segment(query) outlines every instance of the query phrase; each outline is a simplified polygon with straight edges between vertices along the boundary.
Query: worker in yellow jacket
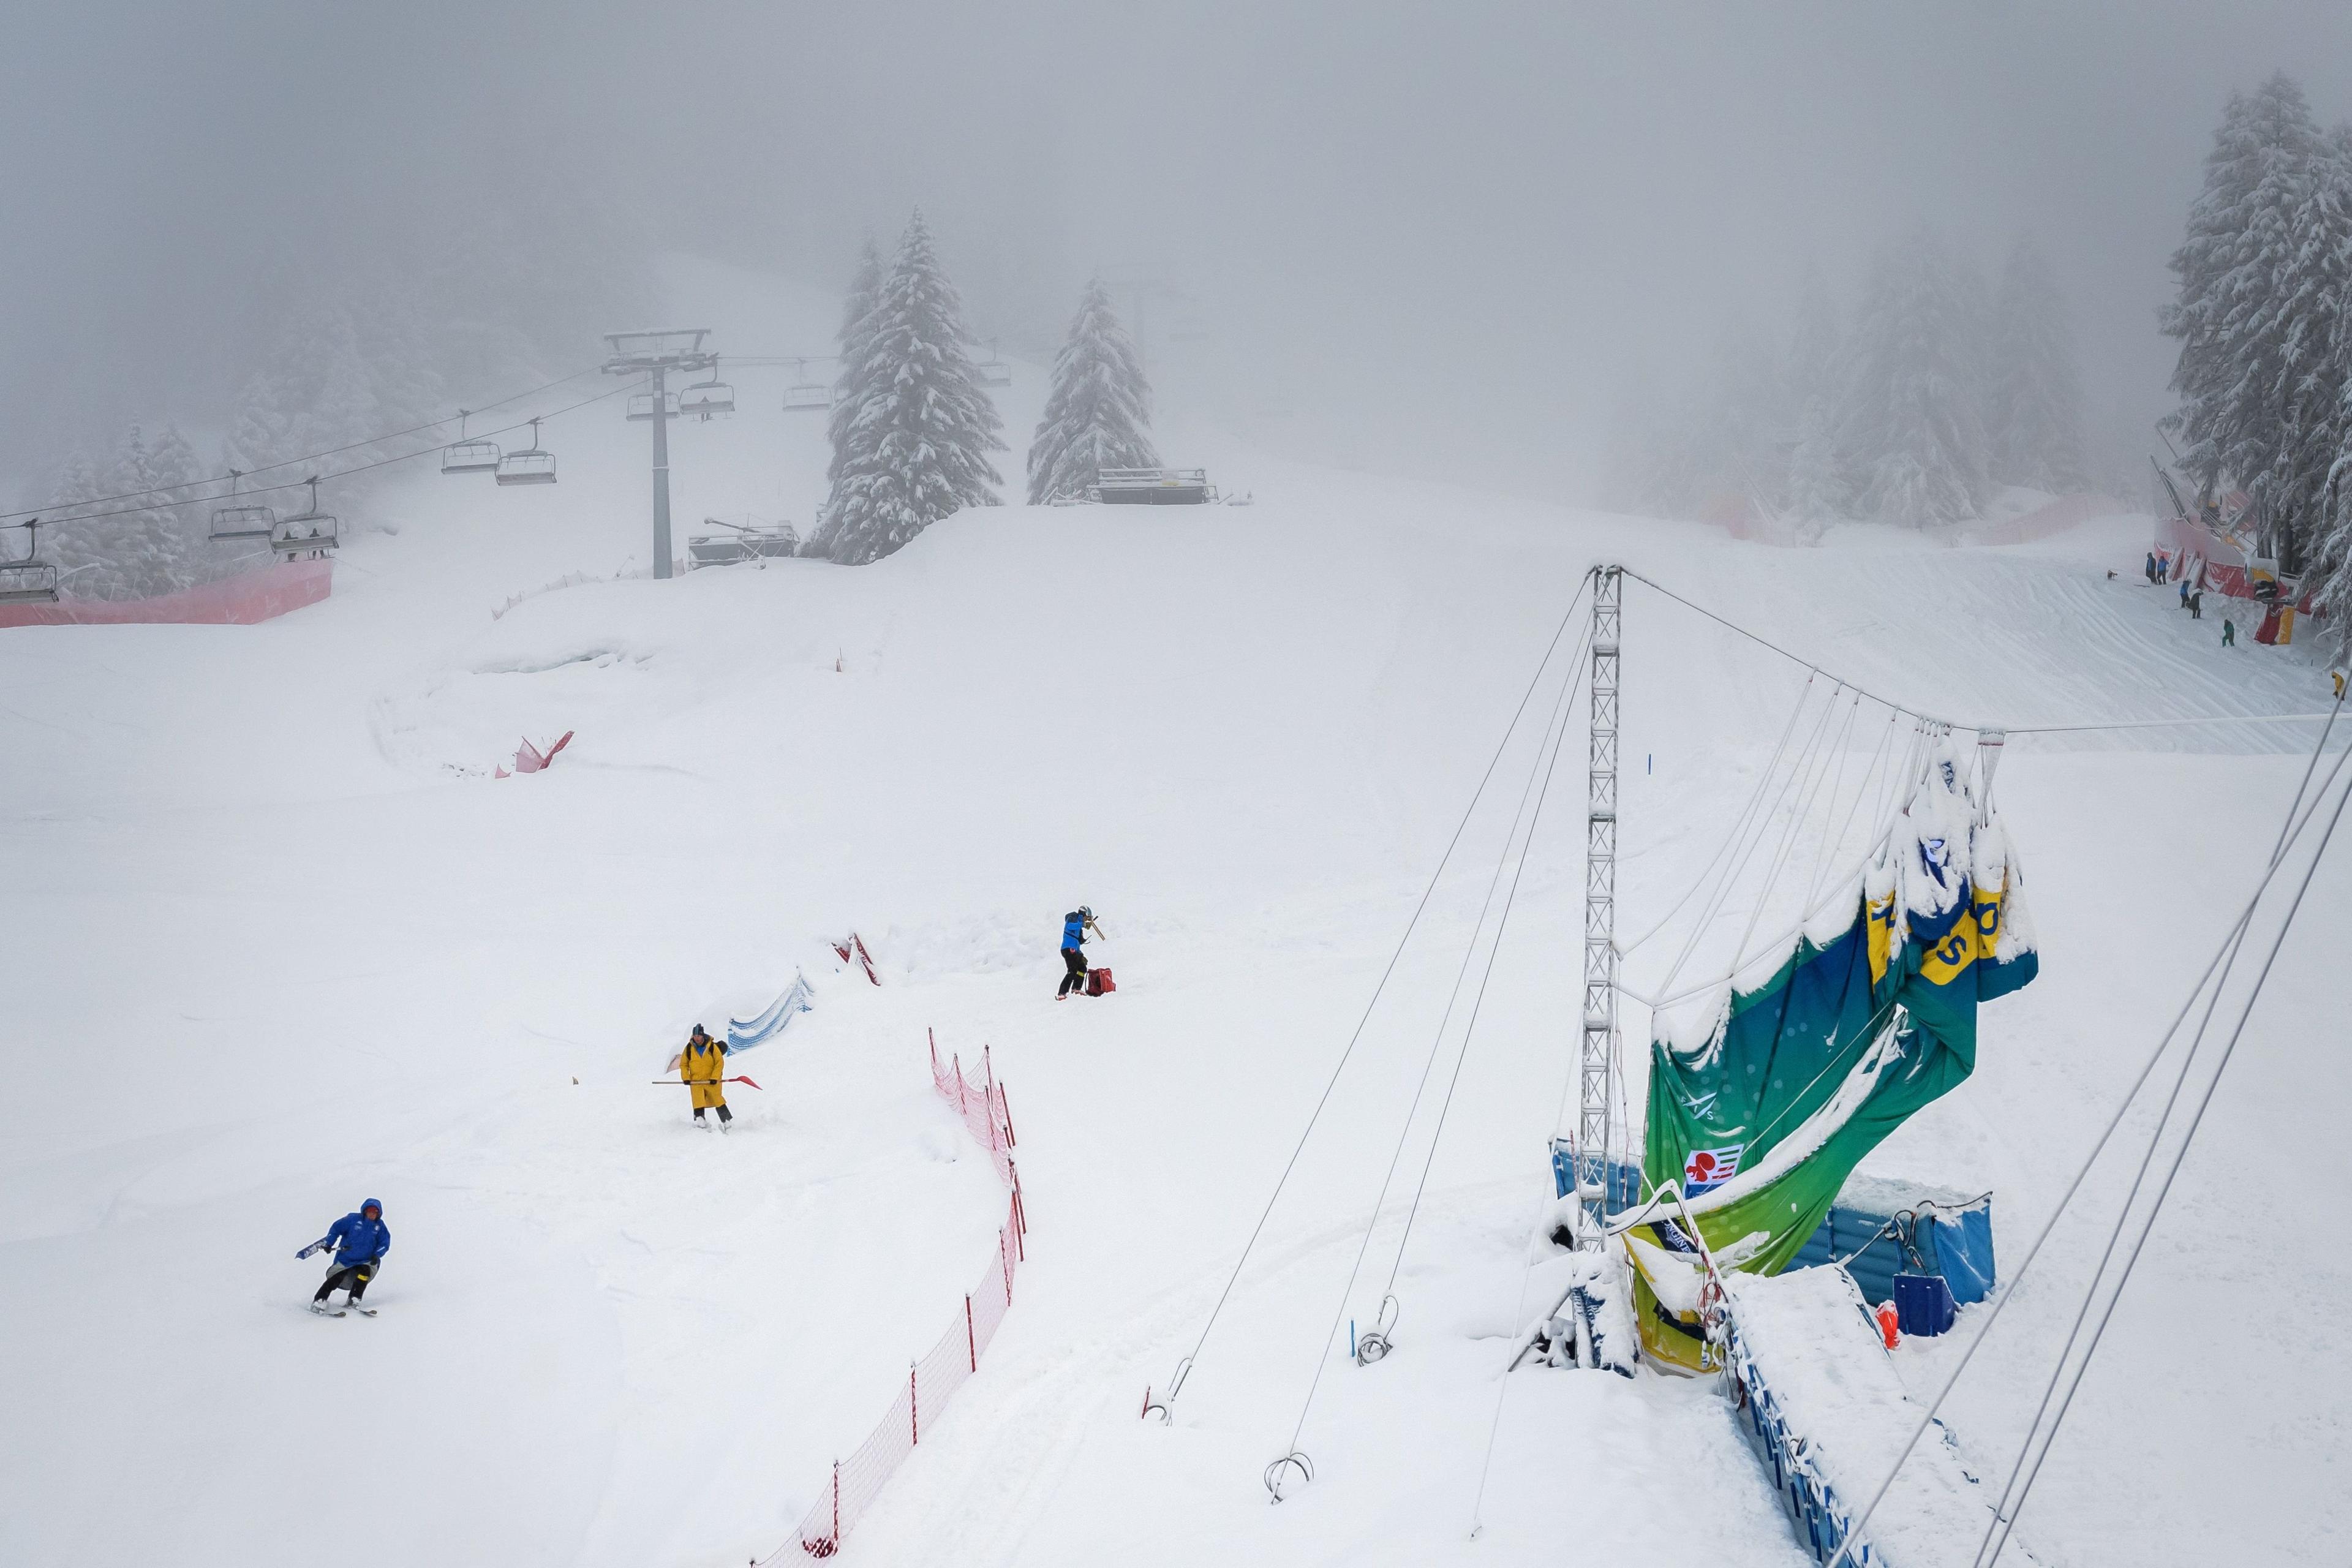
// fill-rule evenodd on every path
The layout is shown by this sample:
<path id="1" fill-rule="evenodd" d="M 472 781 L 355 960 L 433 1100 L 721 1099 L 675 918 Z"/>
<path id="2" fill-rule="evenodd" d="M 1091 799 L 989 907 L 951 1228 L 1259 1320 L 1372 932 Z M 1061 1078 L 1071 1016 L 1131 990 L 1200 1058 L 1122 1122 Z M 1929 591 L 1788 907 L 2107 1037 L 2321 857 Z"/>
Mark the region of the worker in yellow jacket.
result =
<path id="1" fill-rule="evenodd" d="M 719 1130 L 725 1132 L 732 1116 L 725 1102 L 723 1081 L 729 1046 L 708 1036 L 701 1025 L 697 1024 L 678 1059 L 679 1079 L 690 1087 L 695 1126 L 707 1129 L 706 1110 L 717 1109 Z"/>

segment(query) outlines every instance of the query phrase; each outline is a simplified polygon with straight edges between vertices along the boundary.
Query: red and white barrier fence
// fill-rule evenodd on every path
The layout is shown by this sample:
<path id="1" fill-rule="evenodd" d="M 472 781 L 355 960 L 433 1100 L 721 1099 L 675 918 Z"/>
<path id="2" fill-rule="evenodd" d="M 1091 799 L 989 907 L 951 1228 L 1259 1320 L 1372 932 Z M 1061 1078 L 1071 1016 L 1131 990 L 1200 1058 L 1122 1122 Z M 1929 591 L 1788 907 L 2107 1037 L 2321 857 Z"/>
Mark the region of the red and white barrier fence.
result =
<path id="1" fill-rule="evenodd" d="M 65 599 L 59 602 L 0 604 L 0 626 L 142 624 L 254 625 L 330 597 L 334 562 L 324 559 L 286 562 L 177 592 L 142 599 L 121 601 Z"/>
<path id="2" fill-rule="evenodd" d="M 995 1082 L 986 1046 L 979 1078 L 967 1077 L 954 1055 L 945 1068 L 938 1061 L 935 1037 L 930 1044 L 934 1088 L 958 1112 L 974 1139 L 987 1148 L 1008 1191 L 1008 1217 L 997 1235 L 997 1253 L 931 1350 L 911 1364 L 889 1408 L 865 1441 L 845 1458 L 835 1461 L 825 1489 L 802 1522 L 795 1542 L 806 1554 L 821 1558 L 835 1554 L 845 1533 L 863 1513 L 956 1391 L 973 1373 L 1010 1307 L 1026 1229 L 1017 1168 L 1013 1161 L 1013 1131 L 1003 1088 Z M 761 1568 L 786 1558 L 792 1542 L 763 1561 Z"/>

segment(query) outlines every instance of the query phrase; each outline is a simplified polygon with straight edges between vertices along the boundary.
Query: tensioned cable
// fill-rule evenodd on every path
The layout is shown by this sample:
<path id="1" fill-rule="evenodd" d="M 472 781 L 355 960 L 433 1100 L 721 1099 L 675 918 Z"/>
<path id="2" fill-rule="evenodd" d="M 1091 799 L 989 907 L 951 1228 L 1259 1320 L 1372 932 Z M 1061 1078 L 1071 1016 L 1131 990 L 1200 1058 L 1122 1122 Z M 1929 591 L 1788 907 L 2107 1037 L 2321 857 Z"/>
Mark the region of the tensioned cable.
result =
<path id="1" fill-rule="evenodd" d="M 1842 794 L 1853 731 L 1862 700 L 1859 691 L 1853 693 L 1843 728 L 1832 745 L 1836 764 L 1827 798 L 1824 828 L 1829 827 L 1829 818 L 1834 818 Z M 1832 847 L 1832 840 L 1826 832 L 1817 846 L 1803 897 L 1809 902 L 1817 889 L 1820 875 Z"/>
<path id="2" fill-rule="evenodd" d="M 2147 1212 L 2114 1286 L 2105 1307 L 2046 1432 L 2042 1425 L 2093 1307 L 2098 1298 L 2100 1286 L 2129 1221 L 2148 1173 L 2164 1141 L 2164 1133 L 2191 1072 L 2239 952 L 2242 951 L 2248 927 L 2242 925 L 2229 942 L 2227 953 L 2211 991 L 2204 1015 L 2180 1064 L 2130 1187 L 2120 1205 L 2108 1238 L 2044 1390 L 2041 1403 L 2021 1445 L 2019 1456 L 1977 1552 L 1977 1562 L 1989 1565 L 1997 1560 L 2055 1438 L 2074 1393 L 2095 1353 L 2100 1338 L 2159 1213 L 2170 1185 L 2209 1102 L 2269 971 L 2269 960 L 2249 994 L 2246 1007 L 2209 1081 L 2198 1111 L 2191 1117 L 2158 1194 Z M 2269 956 L 2273 960 L 2303 895 L 2300 889 Z M 2315 752 L 2299 786 L 2289 816 L 2300 805 L 2318 757 Z M 2305 876 L 2304 885 L 2306 889 L 2326 842 L 2325 837 Z M 2273 853 L 2273 863 L 2284 858 L 2285 847 L 2284 827 Z M 2042 1440 L 2038 1454 L 2033 1447 L 2037 1436 Z M 1999 1544 L 1993 1543 L 1996 1531 L 2000 1536 Z"/>
<path id="3" fill-rule="evenodd" d="M 2283 852 L 2273 858 L 2228 933 L 2202 973 L 2077 1169 L 2019 1266 L 2009 1289 L 1995 1297 L 1982 1327 L 1968 1344 L 1935 1397 L 1928 1404 L 1871 1498 L 1849 1527 L 1845 1540 L 1823 1568 L 1841 1568 L 1863 1538 L 1862 1531 L 1887 1494 L 1896 1475 L 1927 1429 L 2022 1282 L 2092 1169 L 2219 967 L 2228 942 L 2251 921 L 2256 907 L 2284 862 Z M 2297 822 L 2294 813 L 2301 801 L 2301 791 L 2289 808 L 2281 846 L 2292 846 L 2316 812 L 2317 799 Z M 2352 751 L 2342 752 L 2320 794 L 2331 787 Z M 2326 738 L 2323 735 L 2320 748 L 2315 748 L 2311 767 L 2315 767 Z"/>
<path id="4" fill-rule="evenodd" d="M 1893 701 L 1675 592 L 1629 568 L 1621 568 L 1622 575 L 1643 584 L 1722 626 L 1783 657 L 1816 674 L 1826 675 L 1897 710 L 1931 722 L 1977 731 L 1999 730 L 2011 735 L 2076 732 L 2218 724 L 2315 721 L 2327 717 L 2325 713 L 2256 715 L 2218 715 L 2206 718 L 2025 725 L 1985 724 L 1952 720 Z"/>
<path id="5" fill-rule="evenodd" d="M 1163 1405 L 1171 1407 L 1191 1364 L 1195 1362 L 1241 1274 L 1340 1076 L 1393 972 L 1490 780 L 1579 605 L 1592 584 L 1593 570 L 1589 569 L 1561 619 L 1508 724 L 1410 919 L 1301 1135 L 1276 1184 L 1190 1354 L 1181 1363 Z"/>
<path id="6" fill-rule="evenodd" d="M 1877 791 L 1874 788 L 1881 764 L 1891 761 L 1895 727 L 1903 717 L 1899 711 L 1890 710 L 1888 727 L 1874 749 L 1853 801 L 1832 837 L 1824 841 L 1824 854 L 1817 858 L 1814 873 L 1809 880 L 1807 894 L 1808 903 L 1822 894 L 1823 872 L 1828 868 L 1827 855 L 1843 846 L 1865 802 L 1876 798 Z"/>
<path id="7" fill-rule="evenodd" d="M 1512 864 L 1513 845 L 1520 845 L 1518 864 L 1522 870 L 1534 836 L 1535 821 L 1527 815 L 1531 796 L 1539 820 L 1542 798 L 1536 791 L 1539 779 L 1548 788 L 1551 769 L 1565 736 L 1567 714 L 1573 696 L 1581 684 L 1581 658 L 1590 641 L 1590 624 L 1568 666 L 1566 676 L 1530 764 L 1528 780 L 1507 831 L 1460 968 L 1390 1162 L 1332 1321 L 1318 1349 L 1317 1366 L 1290 1440 L 1290 1451 L 1296 1453 L 1324 1369 L 1328 1365 L 1330 1343 L 1343 1317 L 1411 1132 L 1412 1121 L 1438 1055 L 1467 969 L 1475 959 L 1487 913 L 1505 868 Z M 1486 977 L 1490 977 L 1516 893 L 1518 878 L 1515 873 L 1488 953 Z M 1478 1003 L 1483 1001 L 1486 982 L 1484 977 L 1464 1037 L 1463 1054 L 1466 1054 L 1470 1035 L 1475 1032 Z M 1432 1152 L 1444 1124 L 1444 1111 L 1441 1110 L 1432 1139 Z M 1413 1219 L 1410 1212 L 1399 1245 L 1399 1261 Z M 1384 1292 L 1392 1290 L 1397 1272 L 1393 1268 Z M 1523 820 L 1528 824 L 1525 841 L 1518 832 Z M 1450 1108 L 1453 1087 L 1449 1084 L 1445 1105 Z M 1421 1193 L 1417 1188 L 1412 1209 L 1416 1212 Z M 1454 1078 L 1458 1081 L 1460 1060 L 1458 1056 Z"/>
<path id="8" fill-rule="evenodd" d="M 629 391 L 642 383 L 625 380 L 613 388 L 537 416 L 482 433 L 484 438 L 525 428 L 536 423 L 542 423 Z M 438 441 L 415 450 L 315 476 L 321 483 L 428 456 L 444 449 Z M 224 500 L 231 498 L 221 496 L 180 502 L 156 503 L 106 511 L 79 513 L 69 517 L 42 521 L 42 526 L 54 527 L 152 511 L 158 505 L 204 504 L 205 500 Z M 257 496 L 305 488 L 309 479 L 244 489 L 236 496 Z M 29 524 L 15 523 L 1 526 L 24 529 Z"/>
<path id="9" fill-rule="evenodd" d="M 1801 827 L 1810 816 L 1821 779 L 1828 771 L 1826 754 L 1818 752 L 1820 763 L 1807 763 L 1808 784 L 1794 804 L 1785 826 L 1780 845 L 1752 902 L 1749 918 L 1733 949 L 1735 964 L 1744 950 L 1763 913 L 1765 902 L 1777 884 L 1800 837 Z M 1822 730 L 1834 714 L 1837 690 L 1833 690 L 1829 706 L 1825 706 Z"/>
<path id="10" fill-rule="evenodd" d="M 1640 937 L 1618 949 L 1621 958 L 1638 949 L 1662 932 L 1701 886 L 1705 885 L 1723 858 L 1737 846 L 1748 817 L 1753 814 L 1772 777 L 1777 773 L 1779 761 L 1789 738 L 1794 731 L 1811 690 L 1810 679 L 1801 689 L 1769 763 L 1760 773 L 1740 812 L 1735 817 L 1725 839 L 1682 895 L 1660 921 Z"/>
<path id="11" fill-rule="evenodd" d="M 174 491 L 226 483 L 278 468 L 298 466 L 397 439 L 457 422 L 462 416 L 451 416 L 340 447 L 258 466 L 255 468 L 184 481 L 177 484 L 77 500 L 55 500 L 45 506 L 0 512 L 0 519 L 43 516 L 49 512 L 148 497 L 166 496 Z M 465 412 L 479 414 L 542 393 L 598 372 L 593 367 Z M 48 527 L 87 520 L 93 516 L 124 515 L 118 512 L 46 519 Z M 159 502 L 155 505 L 193 504 L 226 497 L 189 496 L 179 501 Z M 271 489 L 298 488 L 297 484 L 257 488 L 249 493 L 267 493 Z M 0 527 L 24 527 L 24 523 L 0 523 Z M 504 432 L 491 430 L 486 437 Z M 152 508 L 135 508 L 131 510 L 146 510 Z M 507 429 L 522 428 L 520 424 Z"/>

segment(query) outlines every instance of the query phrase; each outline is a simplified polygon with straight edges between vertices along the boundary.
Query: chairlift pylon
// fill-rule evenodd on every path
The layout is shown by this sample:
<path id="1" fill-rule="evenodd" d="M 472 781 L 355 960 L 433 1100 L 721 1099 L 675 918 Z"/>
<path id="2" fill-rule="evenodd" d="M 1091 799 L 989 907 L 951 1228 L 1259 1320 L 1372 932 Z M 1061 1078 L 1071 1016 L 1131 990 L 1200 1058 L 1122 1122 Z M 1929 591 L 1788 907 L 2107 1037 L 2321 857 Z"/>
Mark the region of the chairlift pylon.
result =
<path id="1" fill-rule="evenodd" d="M 676 410 L 681 416 L 693 415 L 707 422 L 715 416 L 731 416 L 735 409 L 734 389 L 731 385 L 718 379 L 717 358 L 713 355 L 709 379 L 686 386 L 676 396 Z"/>
<path id="2" fill-rule="evenodd" d="M 992 339 L 990 342 L 990 358 L 980 363 L 976 367 L 979 380 L 984 386 L 1003 386 L 1011 384 L 1012 377 L 1009 368 L 997 353 L 997 340 Z"/>
<path id="3" fill-rule="evenodd" d="M 827 384 L 810 379 L 805 367 L 809 362 L 804 358 L 795 358 L 790 362 L 795 366 L 796 380 L 786 387 L 782 406 L 786 412 L 822 412 L 830 408 L 833 401 L 832 388 Z"/>
<path id="4" fill-rule="evenodd" d="M 551 484 L 557 481 L 555 456 L 539 447 L 540 418 L 534 417 L 530 422 L 532 428 L 532 444 L 530 447 L 507 453 L 499 461 L 495 476 L 498 485 Z"/>
<path id="5" fill-rule="evenodd" d="M 460 408 L 461 431 L 459 439 L 445 448 L 441 468 L 443 474 L 458 474 L 496 470 L 501 459 L 501 450 L 496 442 L 483 438 L 467 438 L 465 434 L 466 423 L 470 412 Z"/>
<path id="6" fill-rule="evenodd" d="M 20 526 L 27 531 L 27 554 L 19 560 L 0 562 L 0 604 L 23 603 L 54 603 L 58 601 L 58 567 L 39 558 L 37 531 L 41 520 L 35 516 Z"/>
<path id="7" fill-rule="evenodd" d="M 236 489 L 244 472 L 231 468 L 232 494 L 225 505 L 215 508 L 212 514 L 208 538 L 214 541 L 232 541 L 269 537 L 277 521 L 275 510 L 268 505 L 238 503 Z"/>
<path id="8" fill-rule="evenodd" d="M 335 550 L 339 542 L 339 520 L 333 515 L 321 512 L 318 503 L 319 479 L 314 476 L 302 481 L 310 487 L 310 500 L 305 512 L 278 520 L 269 534 L 272 552 L 283 560 L 324 558 Z"/>

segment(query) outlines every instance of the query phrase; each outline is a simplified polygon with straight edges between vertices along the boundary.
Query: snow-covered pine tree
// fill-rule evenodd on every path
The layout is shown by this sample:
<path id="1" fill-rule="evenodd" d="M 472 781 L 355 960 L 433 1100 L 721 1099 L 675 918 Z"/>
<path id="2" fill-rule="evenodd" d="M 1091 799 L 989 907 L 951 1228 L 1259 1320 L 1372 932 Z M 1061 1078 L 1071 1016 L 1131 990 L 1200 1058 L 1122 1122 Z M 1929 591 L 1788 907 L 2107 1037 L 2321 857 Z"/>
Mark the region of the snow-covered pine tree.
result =
<path id="1" fill-rule="evenodd" d="M 2044 258 L 2030 239 L 2021 238 L 2005 265 L 1995 310 L 1993 391 L 1988 415 L 1991 475 L 1996 481 L 2055 492 L 2075 491 L 2086 484 L 2082 442 L 2081 386 L 2065 304 Z"/>
<path id="2" fill-rule="evenodd" d="M 1854 484 L 1856 515 L 1918 526 L 1976 516 L 1987 494 L 1985 438 L 1981 422 L 1981 351 L 1970 335 L 1979 328 L 1968 281 L 1937 236 L 1925 227 L 1879 253 L 1855 325 L 1836 425 L 1838 448 Z"/>
<path id="3" fill-rule="evenodd" d="M 855 448 L 854 416 L 870 387 L 874 314 L 885 279 L 881 256 L 870 237 L 864 243 L 845 302 L 836 341 L 840 350 L 839 370 L 835 387 L 835 402 L 829 416 L 830 456 L 827 471 L 828 481 L 836 487 Z"/>
<path id="4" fill-rule="evenodd" d="M 1788 510 L 1800 522 L 1816 527 L 1845 516 L 1850 497 L 1836 443 L 1836 433 L 1829 401 L 1821 395 L 1806 399 L 1799 422 L 1797 436 L 1789 461 Z"/>
<path id="5" fill-rule="evenodd" d="M 1104 468 L 1157 468 L 1160 458 L 1148 433 L 1152 398 L 1132 341 L 1114 312 L 1110 293 L 1098 278 L 1089 281 L 1053 370 L 1051 391 L 1027 457 L 1028 499 L 1032 506 L 1084 494 Z"/>
<path id="6" fill-rule="evenodd" d="M 872 314 L 871 375 L 850 416 L 853 437 L 824 527 L 825 554 L 845 564 L 866 564 L 898 551 L 936 521 L 965 507 L 1002 504 L 991 487 L 1002 481 L 985 454 L 1003 448 L 999 418 L 964 349 L 970 339 L 958 295 L 939 264 L 928 227 L 918 211 L 909 224 Z"/>
<path id="7" fill-rule="evenodd" d="M 2160 320 L 2164 331 L 2182 342 L 2171 384 L 2182 403 L 2168 423 L 2187 438 L 2186 467 L 2208 492 L 2235 482 L 2256 497 L 2273 548 L 2291 571 L 2298 564 L 2326 465 L 2314 459 L 2336 420 L 2336 400 L 2325 395 L 2342 380 L 2332 365 L 2332 319 L 2342 304 L 2344 258 L 2336 238 L 2343 217 L 2336 152 L 2319 133 L 2300 88 L 2282 71 L 2251 95 L 2231 95 L 2207 160 L 2203 189 L 2190 208 L 2186 239 L 2169 260 L 2179 291 Z"/>

